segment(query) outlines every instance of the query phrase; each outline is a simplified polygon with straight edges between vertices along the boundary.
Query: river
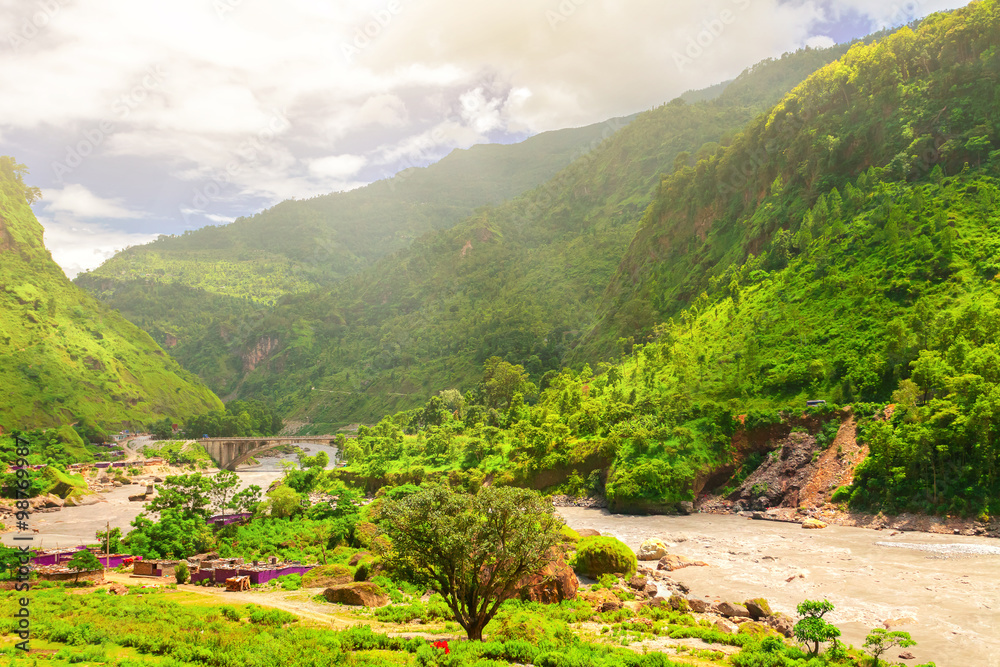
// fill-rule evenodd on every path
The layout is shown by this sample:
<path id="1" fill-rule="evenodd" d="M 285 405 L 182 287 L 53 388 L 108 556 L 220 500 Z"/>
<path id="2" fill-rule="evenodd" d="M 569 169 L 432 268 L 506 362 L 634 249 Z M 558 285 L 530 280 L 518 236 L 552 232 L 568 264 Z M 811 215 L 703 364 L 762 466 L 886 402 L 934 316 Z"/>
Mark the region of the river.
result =
<path id="1" fill-rule="evenodd" d="M 842 640 L 860 648 L 869 630 L 893 619 L 900 623 L 891 629 L 909 632 L 919 645 L 906 649 L 917 658 L 904 664 L 917 665 L 933 660 L 939 667 L 1000 667 L 1000 541 L 982 538 L 910 532 L 879 531 L 831 525 L 821 530 L 804 530 L 797 524 L 750 520 L 732 515 L 697 514 L 689 516 L 624 516 L 597 509 L 558 508 L 572 529 L 589 528 L 617 537 L 636 551 L 643 540 L 658 536 L 675 545 L 670 552 L 707 562 L 709 567 L 687 567 L 669 575 L 690 587 L 692 593 L 716 601 L 741 601 L 758 596 L 768 599 L 773 609 L 795 617 L 795 606 L 804 599 L 830 599 L 836 610 L 826 617 L 844 632 Z M 900 649 L 885 657 L 897 664 Z"/>
<path id="2" fill-rule="evenodd" d="M 143 492 L 143 487 L 133 485 L 120 487 L 99 495 L 102 501 L 91 505 L 64 508 L 54 512 L 42 512 L 34 514 L 30 520 L 30 526 L 38 530 L 31 547 L 38 549 L 62 548 L 87 543 L 96 543 L 95 535 L 97 530 L 105 530 L 106 526 L 122 528 L 123 535 L 130 531 L 132 520 L 142 512 L 145 504 L 128 500 L 128 496 Z M 239 489 L 255 484 L 266 490 L 271 483 L 283 476 L 282 461 L 298 462 L 298 456 L 293 454 L 285 456 L 259 459 L 260 464 L 239 466 L 236 472 L 240 479 Z M 329 469 L 333 467 L 337 452 L 337 447 L 309 443 L 300 445 L 312 457 L 325 450 L 330 459 Z M 12 539 L 19 533 L 7 533 L 0 536 L 1 541 L 8 545 L 23 544 Z M 144 473 L 143 478 L 152 476 Z"/>

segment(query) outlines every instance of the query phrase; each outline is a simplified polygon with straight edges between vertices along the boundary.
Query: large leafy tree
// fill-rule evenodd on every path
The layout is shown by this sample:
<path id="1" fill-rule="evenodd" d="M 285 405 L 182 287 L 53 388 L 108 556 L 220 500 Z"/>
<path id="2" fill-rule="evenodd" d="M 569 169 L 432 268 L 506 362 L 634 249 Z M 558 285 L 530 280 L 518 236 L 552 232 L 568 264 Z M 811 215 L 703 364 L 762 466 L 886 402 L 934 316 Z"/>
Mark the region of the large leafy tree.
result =
<path id="1" fill-rule="evenodd" d="M 157 496 L 147 505 L 147 513 L 161 513 L 165 510 L 178 510 L 189 516 L 198 516 L 204 519 L 209 516 L 212 500 L 213 480 L 198 473 L 168 476 L 159 488 Z"/>
<path id="2" fill-rule="evenodd" d="M 216 510 L 221 512 L 224 517 L 227 509 L 231 509 L 232 505 L 240 480 L 238 476 L 235 472 L 227 470 L 221 470 L 211 478 L 211 486 L 209 495 Z"/>
<path id="3" fill-rule="evenodd" d="M 444 596 L 457 621 L 465 630 L 470 640 L 482 640 L 483 630 L 497 612 L 502 602 L 516 593 L 519 581 L 549 561 L 551 548 L 558 543 L 562 521 L 554 514 L 554 508 L 535 492 L 526 489 L 486 487 L 474 495 L 455 492 L 441 486 L 429 486 L 398 500 L 387 501 L 382 511 L 382 523 L 392 541 L 396 565 L 412 571 L 418 580 L 431 584 Z"/>
<path id="4" fill-rule="evenodd" d="M 212 535 L 203 518 L 198 515 L 188 515 L 177 509 L 166 509 L 160 512 L 160 520 L 156 522 L 141 514 L 132 521 L 133 530 L 124 539 L 132 553 L 147 558 L 183 558 L 206 551 L 212 545 Z"/>

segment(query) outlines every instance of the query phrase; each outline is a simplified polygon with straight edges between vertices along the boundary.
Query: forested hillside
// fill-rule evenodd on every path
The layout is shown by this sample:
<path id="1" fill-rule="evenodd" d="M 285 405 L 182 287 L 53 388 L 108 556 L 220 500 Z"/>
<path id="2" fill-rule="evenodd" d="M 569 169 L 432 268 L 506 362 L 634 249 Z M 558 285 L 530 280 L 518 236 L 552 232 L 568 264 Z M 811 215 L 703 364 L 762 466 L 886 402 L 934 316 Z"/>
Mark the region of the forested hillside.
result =
<path id="1" fill-rule="evenodd" d="M 288 200 L 258 214 L 221 226 L 212 226 L 124 250 L 92 272 L 79 275 L 75 282 L 151 334 L 154 339 L 219 392 L 230 386 L 236 369 L 221 355 L 218 343 L 225 343 L 225 352 L 239 352 L 246 333 L 279 297 L 325 286 L 353 274 L 382 257 L 404 247 L 424 233 L 453 226 L 481 206 L 505 201 L 543 182 L 632 119 L 620 118 L 586 127 L 544 133 L 514 145 L 480 145 L 457 151 L 427 168 L 411 168 L 358 190 L 301 200 Z"/>
<path id="2" fill-rule="evenodd" d="M 689 499 L 720 469 L 719 485 L 735 470 L 737 483 L 762 461 L 735 447 L 738 432 L 795 430 L 815 438 L 816 458 L 830 447 L 840 419 L 852 413 L 859 423 L 857 436 L 870 453 L 836 497 L 864 510 L 944 512 L 983 517 L 1000 512 L 1000 324 L 1000 133 L 997 76 L 1000 66 L 1000 2 L 991 0 L 927 19 L 916 31 L 906 29 L 874 45 L 854 47 L 841 61 L 821 70 L 714 156 L 665 179 L 609 295 L 610 302 L 628 286 L 636 305 L 647 290 L 651 311 L 676 314 L 597 376 L 589 366 L 545 377 L 539 394 L 522 369 L 490 359 L 480 384 L 462 398 L 448 391 L 419 410 L 403 413 L 364 433 L 352 450 L 359 472 L 372 480 L 396 471 L 404 481 L 430 470 L 465 469 L 455 478 L 474 485 L 490 474 L 500 480 L 573 492 L 603 491 L 616 509 L 662 509 Z M 642 333 L 644 324 L 616 319 L 619 332 Z M 826 399 L 827 406 L 805 410 L 810 398 Z"/>
<path id="3" fill-rule="evenodd" d="M 144 423 L 158 417 L 195 414 L 222 407 L 220 400 L 191 373 L 182 369 L 143 331 L 69 282 L 44 247 L 42 230 L 28 204 L 39 196 L 38 190 L 24 185 L 25 168 L 9 157 L 0 157 L 0 364 L 0 383 L 5 388 L 0 399 L 0 425 L 9 428 L 30 428 L 80 422 L 107 425 Z"/>
<path id="4" fill-rule="evenodd" d="M 318 424 L 376 419 L 387 412 L 421 403 L 438 387 L 470 387 L 484 359 L 494 355 L 525 366 L 535 377 L 559 367 L 577 337 L 591 325 L 598 300 L 633 235 L 662 174 L 689 163 L 693 154 L 705 157 L 719 148 L 716 140 L 729 135 L 772 104 L 809 73 L 847 49 L 807 50 L 756 66 L 731 84 L 718 99 L 689 105 L 680 99 L 644 114 L 544 185 L 506 204 L 481 211 L 455 227 L 419 239 L 412 246 L 326 291 L 286 298 L 255 330 L 244 348 L 258 351 L 251 368 L 244 364 L 238 395 L 280 400 L 289 412 L 302 411 Z M 207 378 L 203 365 L 187 365 Z"/>
<path id="5" fill-rule="evenodd" d="M 619 337 L 642 339 L 657 323 L 674 316 L 713 285 L 729 286 L 735 269 L 752 255 L 782 256 L 829 225 L 839 229 L 851 220 L 845 210 L 856 203 L 855 179 L 872 166 L 884 168 L 887 179 L 910 181 L 925 178 L 935 165 L 954 175 L 968 162 L 974 168 L 987 161 L 999 134 L 996 112 L 999 103 L 997 33 L 987 30 L 994 7 L 993 3 L 976 3 L 959 12 L 932 15 L 915 31 L 906 27 L 879 41 L 877 46 L 856 44 L 843 58 L 823 68 L 714 155 L 666 179 L 606 292 L 598 326 L 589 334 L 581 358 L 598 359 L 614 350 Z"/>

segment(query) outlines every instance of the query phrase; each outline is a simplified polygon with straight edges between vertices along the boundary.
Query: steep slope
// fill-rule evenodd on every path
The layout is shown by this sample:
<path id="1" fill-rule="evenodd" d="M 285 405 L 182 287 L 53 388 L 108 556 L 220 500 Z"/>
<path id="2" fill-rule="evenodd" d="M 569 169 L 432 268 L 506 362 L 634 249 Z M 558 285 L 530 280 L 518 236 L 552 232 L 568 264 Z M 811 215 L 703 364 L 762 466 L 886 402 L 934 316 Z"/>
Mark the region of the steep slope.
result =
<path id="1" fill-rule="evenodd" d="M 183 370 L 143 331 L 69 282 L 43 246 L 43 231 L 28 206 L 38 192 L 23 185 L 24 168 L 9 157 L 0 158 L 0 382 L 5 389 L 0 400 L 0 423 L 7 428 L 28 428 L 57 425 L 81 420 L 109 425 L 145 423 L 161 416 L 194 414 L 222 407 L 220 400 L 193 375 Z"/>
<path id="2" fill-rule="evenodd" d="M 433 389 L 445 386 L 468 387 L 485 357 L 496 355 L 526 366 L 536 377 L 558 366 L 580 330 L 589 326 L 601 293 L 632 236 L 662 174 L 688 162 L 692 153 L 710 154 L 719 147 L 715 142 L 767 108 L 810 72 L 845 51 L 847 47 L 822 51 L 808 50 L 762 64 L 735 82 L 716 100 L 689 105 L 679 100 L 644 114 L 544 185 L 509 203 L 482 211 L 454 228 L 421 238 L 411 247 L 325 292 L 286 298 L 250 337 L 245 349 L 265 352 L 245 365 L 238 395 L 280 399 L 289 411 L 301 410 L 316 424 L 375 419 L 386 412 L 422 403 Z M 756 92 L 756 105 L 742 102 L 747 90 Z M 770 86 L 756 85 L 755 78 L 769 81 Z M 735 102 L 728 96 L 730 88 L 739 96 Z"/>
<path id="3" fill-rule="evenodd" d="M 913 180 L 939 165 L 949 174 L 958 172 L 967 161 L 975 166 L 987 157 L 997 137 L 998 75 L 997 36 L 981 26 L 991 24 L 994 4 L 978 2 L 953 14 L 936 14 L 925 20 L 916 32 L 907 27 L 872 45 L 855 45 L 842 59 L 822 69 L 786 97 L 768 114 L 754 121 L 728 146 L 690 168 L 665 179 L 606 292 L 596 327 L 590 332 L 578 358 L 598 359 L 612 352 L 619 338 L 644 339 L 656 323 L 673 316 L 712 286 L 729 286 L 735 269 L 749 257 L 770 251 L 772 265 L 802 235 L 816 235 L 816 228 L 843 217 L 840 209 L 853 195 L 844 187 L 872 166 L 883 167 L 890 178 Z"/>
<path id="4" fill-rule="evenodd" d="M 544 133 L 514 145 L 479 145 L 455 152 L 428 168 L 412 168 L 358 190 L 281 203 L 265 211 L 224 226 L 213 226 L 124 250 L 92 272 L 79 275 L 75 282 L 149 333 L 162 346 L 221 393 L 232 387 L 237 367 L 223 359 L 228 355 L 255 357 L 256 351 L 240 349 L 248 332 L 277 298 L 331 284 L 372 264 L 377 259 L 409 245 L 413 239 L 431 231 L 451 227 L 483 205 L 505 201 L 543 182 L 632 118 L 621 118 L 590 126 Z"/>
<path id="5" fill-rule="evenodd" d="M 461 399 L 450 392 L 382 422 L 350 446 L 354 473 L 378 480 L 409 481 L 431 470 L 457 483 L 475 485 L 485 478 L 573 493 L 603 491 L 615 511 L 668 511 L 706 491 L 725 489 L 750 506 L 839 503 L 874 512 L 928 512 L 978 518 L 984 524 L 1000 511 L 1000 111 L 997 95 L 1000 69 L 1000 0 L 986 0 L 907 28 L 873 45 L 855 48 L 837 63 L 818 72 L 712 159 L 666 178 L 615 284 L 643 286 L 642 276 L 656 276 L 657 307 L 676 314 L 597 377 L 588 366 L 550 376 L 530 407 L 516 393 L 533 391 L 515 369 L 505 369 L 506 396 L 496 401 L 496 371 Z M 740 176 L 735 194 L 707 174 Z M 782 132 L 790 107 L 801 111 L 805 119 Z M 694 288 L 698 295 L 685 307 L 678 296 Z M 808 408 L 807 399 L 824 399 L 827 404 Z M 923 162 L 920 146 L 933 146 Z"/>

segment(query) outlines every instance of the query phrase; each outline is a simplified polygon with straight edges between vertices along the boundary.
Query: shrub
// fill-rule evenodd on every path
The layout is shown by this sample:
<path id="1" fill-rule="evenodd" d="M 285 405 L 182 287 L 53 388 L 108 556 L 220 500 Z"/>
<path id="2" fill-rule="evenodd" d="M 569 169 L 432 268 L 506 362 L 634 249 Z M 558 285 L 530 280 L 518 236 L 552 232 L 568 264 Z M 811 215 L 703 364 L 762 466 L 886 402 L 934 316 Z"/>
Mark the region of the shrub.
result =
<path id="1" fill-rule="evenodd" d="M 187 565 L 183 560 L 175 566 L 175 579 L 178 584 L 183 584 L 187 582 L 189 578 L 189 569 Z"/>
<path id="2" fill-rule="evenodd" d="M 593 579 L 597 579 L 603 574 L 615 574 L 628 578 L 635 574 L 637 567 L 637 560 L 636 556 L 629 547 L 614 537 L 606 536 L 593 536 L 580 539 L 573 565 L 577 572 Z"/>
<path id="3" fill-rule="evenodd" d="M 831 501 L 836 503 L 849 501 L 852 492 L 850 485 L 845 485 L 837 488 L 833 493 L 831 497 Z"/>
<path id="4" fill-rule="evenodd" d="M 565 525 L 561 528 L 562 542 L 575 544 L 581 539 L 579 534 L 574 530 L 568 526 Z"/>

